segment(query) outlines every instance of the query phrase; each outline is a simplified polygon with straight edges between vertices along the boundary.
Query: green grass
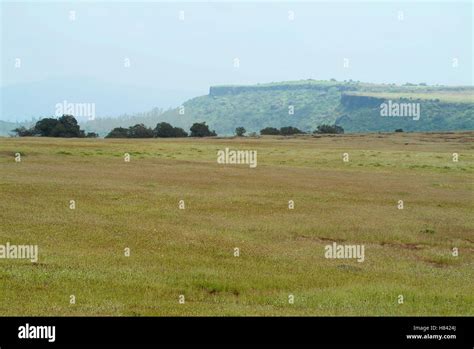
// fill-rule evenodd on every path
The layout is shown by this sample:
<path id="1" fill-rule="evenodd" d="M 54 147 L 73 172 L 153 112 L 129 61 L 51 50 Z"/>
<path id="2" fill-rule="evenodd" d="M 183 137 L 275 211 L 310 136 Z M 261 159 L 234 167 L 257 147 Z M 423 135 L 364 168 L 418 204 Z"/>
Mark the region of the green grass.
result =
<path id="1" fill-rule="evenodd" d="M 282 138 L 129 140 L 25 138 L 0 138 L 0 244 L 39 244 L 39 261 L 0 259 L 0 315 L 474 315 L 474 221 L 472 217 L 474 159 L 473 132 L 433 134 L 385 134 Z M 216 161 L 217 150 L 226 148 L 258 150 L 258 166 L 254 170 L 244 165 L 219 165 Z M 334 241 L 343 244 L 365 244 L 365 261 L 324 258 L 324 247 Z M 178 200 L 185 200 L 186 210 L 178 210 Z M 16 164 L 13 155 L 19 151 L 23 160 Z M 295 200 L 295 210 L 288 210 L 288 200 Z M 123 161 L 124 152 L 132 155 L 129 164 Z M 76 210 L 69 210 L 70 199 L 76 200 Z M 397 210 L 397 201 L 404 200 L 404 210 Z M 452 257 L 452 247 L 459 248 L 459 257 Z M 459 163 L 452 162 L 453 152 L 459 153 Z M 350 162 L 344 163 L 341 156 L 349 152 Z M 295 295 L 295 304 L 288 304 L 289 294 Z M 76 295 L 76 305 L 69 304 L 70 295 Z M 131 248 L 131 257 L 124 256 L 124 248 Z M 179 304 L 178 296 L 185 294 L 185 304 Z M 234 257 L 234 247 L 240 248 L 240 257 Z M 404 295 L 404 304 L 398 304 L 397 296 Z"/>

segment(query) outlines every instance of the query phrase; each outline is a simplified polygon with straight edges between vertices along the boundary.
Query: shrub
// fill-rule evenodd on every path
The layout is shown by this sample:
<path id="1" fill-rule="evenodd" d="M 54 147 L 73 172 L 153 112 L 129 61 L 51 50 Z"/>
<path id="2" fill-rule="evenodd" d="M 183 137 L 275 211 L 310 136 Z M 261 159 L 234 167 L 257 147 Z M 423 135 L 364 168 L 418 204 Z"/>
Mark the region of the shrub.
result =
<path id="1" fill-rule="evenodd" d="M 154 133 L 155 137 L 165 138 L 169 137 L 173 137 L 174 131 L 174 129 L 172 125 L 168 123 L 164 122 L 162 122 L 157 124 L 154 130 Z"/>
<path id="2" fill-rule="evenodd" d="M 299 134 L 303 134 L 305 133 L 297 128 L 291 126 L 288 126 L 280 128 L 280 134 L 285 136 L 290 135 Z"/>
<path id="3" fill-rule="evenodd" d="M 267 127 L 261 130 L 260 129 L 260 134 L 263 135 L 280 135 L 280 131 L 277 129 L 273 127 Z"/>
<path id="4" fill-rule="evenodd" d="M 344 129 L 341 127 L 337 125 L 328 125 L 324 124 L 318 126 L 314 133 L 321 134 L 342 134 L 344 133 Z"/>
<path id="5" fill-rule="evenodd" d="M 33 128 L 33 133 L 40 136 L 51 137 L 53 133 L 53 129 L 57 126 L 58 122 L 58 120 L 54 118 L 43 118 L 37 122 Z"/>
<path id="6" fill-rule="evenodd" d="M 205 122 L 201 123 L 194 123 L 191 127 L 190 129 L 191 133 L 190 137 L 205 137 L 216 136 L 216 135 L 215 131 L 210 131 L 208 126 L 207 126 Z"/>
<path id="7" fill-rule="evenodd" d="M 131 138 L 153 138 L 154 134 L 153 135 L 153 131 L 151 128 L 147 128 L 144 124 L 137 124 L 128 128 L 128 137 Z"/>
<path id="8" fill-rule="evenodd" d="M 176 137 L 187 137 L 188 134 L 181 128 L 175 127 L 174 128 L 171 124 L 164 122 L 160 122 L 162 123 L 158 123 L 154 130 L 154 136 L 157 137 L 163 138 Z"/>
<path id="9" fill-rule="evenodd" d="M 246 129 L 243 127 L 237 127 L 235 130 L 236 137 L 237 136 L 242 137 L 246 133 Z"/>
<path id="10" fill-rule="evenodd" d="M 187 137 L 188 135 L 188 133 L 183 129 L 178 127 L 174 127 L 174 137 L 180 138 L 181 137 Z"/>
<path id="11" fill-rule="evenodd" d="M 64 115 L 58 119 L 58 123 L 53 131 L 55 137 L 85 137 L 85 133 L 80 128 L 76 119 L 71 115 Z"/>
<path id="12" fill-rule="evenodd" d="M 108 135 L 104 138 L 128 138 L 128 129 L 121 127 L 117 127 L 110 131 Z"/>
<path id="13" fill-rule="evenodd" d="M 11 131 L 14 132 L 20 137 L 33 136 L 35 135 L 32 129 L 28 129 L 23 126 L 18 128 L 17 128 Z"/>
<path id="14" fill-rule="evenodd" d="M 28 130 L 23 127 L 13 130 L 19 136 L 29 136 L 36 135 L 34 136 L 55 137 L 85 137 L 84 131 L 80 129 L 76 119 L 71 115 L 62 115 L 59 119 L 51 118 L 44 118 L 40 120 L 36 123 L 34 127 Z"/>

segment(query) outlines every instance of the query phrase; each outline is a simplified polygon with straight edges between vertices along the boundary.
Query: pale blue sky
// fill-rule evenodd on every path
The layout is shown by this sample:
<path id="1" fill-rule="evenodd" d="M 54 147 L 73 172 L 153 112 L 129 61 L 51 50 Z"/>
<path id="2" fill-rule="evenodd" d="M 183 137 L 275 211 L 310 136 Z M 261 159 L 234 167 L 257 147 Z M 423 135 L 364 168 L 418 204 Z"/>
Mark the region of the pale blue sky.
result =
<path id="1" fill-rule="evenodd" d="M 369 82 L 402 83 L 406 82 L 455 85 L 472 85 L 472 2 L 365 2 L 337 3 L 331 2 L 301 3 L 280 2 L 210 3 L 89 3 L 2 3 L 1 86 L 48 86 L 58 81 L 62 84 L 66 81 L 80 89 L 84 81 L 101 89 L 120 86 L 131 91 L 160 91 L 161 98 L 152 99 L 153 93 L 128 108 L 123 112 L 139 111 L 143 108 L 175 106 L 189 97 L 206 94 L 211 84 L 236 84 L 305 79 L 351 79 Z M 12 114 L 12 106 L 3 98 L 3 120 L 19 117 Z M 233 65 L 234 58 L 240 58 L 240 66 L 237 70 Z M 69 21 L 70 10 L 75 11 L 76 21 Z M 21 68 L 15 68 L 15 58 L 21 58 Z M 124 68 L 124 58 L 130 58 L 130 68 Z M 343 68 L 343 58 L 349 58 L 349 68 Z M 294 21 L 288 20 L 288 11 L 294 11 Z M 184 11 L 184 21 L 179 20 L 179 11 Z M 457 69 L 452 66 L 455 57 L 459 63 Z M 399 11 L 403 12 L 404 20 L 398 20 Z M 118 110 L 104 111 L 114 115 Z"/>

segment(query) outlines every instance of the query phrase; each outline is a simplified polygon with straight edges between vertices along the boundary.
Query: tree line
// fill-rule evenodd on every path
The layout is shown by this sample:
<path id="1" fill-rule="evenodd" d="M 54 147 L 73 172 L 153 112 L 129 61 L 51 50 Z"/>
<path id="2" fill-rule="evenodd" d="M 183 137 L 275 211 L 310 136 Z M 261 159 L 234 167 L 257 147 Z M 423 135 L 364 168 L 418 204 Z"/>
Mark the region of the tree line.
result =
<path id="1" fill-rule="evenodd" d="M 281 135 L 285 136 L 299 134 L 306 134 L 307 132 L 302 131 L 295 127 L 289 126 L 279 128 L 269 127 L 260 130 L 260 135 Z M 344 129 L 337 125 L 330 125 L 324 124 L 318 126 L 316 130 L 311 133 L 316 134 L 344 134 Z"/>
<path id="2" fill-rule="evenodd" d="M 161 122 L 153 129 L 142 124 L 137 124 L 128 128 L 120 127 L 113 128 L 104 138 L 170 138 L 193 137 L 208 137 L 217 136 L 216 131 L 210 130 L 208 125 L 204 122 L 200 123 L 194 123 L 190 128 L 190 133 L 178 127 L 174 127 L 170 124 L 166 122 Z M 19 137 L 30 136 L 59 137 L 69 138 L 73 137 L 82 138 L 93 138 L 98 137 L 98 133 L 82 131 L 77 121 L 72 115 L 64 115 L 59 118 L 44 118 L 40 120 L 31 128 L 20 127 L 13 130 Z M 306 133 L 295 127 L 289 126 L 279 128 L 267 127 L 259 131 L 261 135 L 281 135 L 286 136 Z M 344 133 L 343 127 L 335 125 L 319 125 L 313 133 L 322 134 L 326 133 L 339 134 Z M 245 136 L 246 130 L 244 127 L 237 127 L 235 130 L 235 136 Z"/>
<path id="3" fill-rule="evenodd" d="M 206 123 L 195 123 L 191 126 L 189 135 L 186 131 L 178 127 L 174 127 L 170 124 L 166 122 L 162 122 L 157 124 L 155 128 L 153 129 L 142 124 L 137 124 L 128 128 L 118 127 L 113 129 L 105 138 L 155 138 L 153 137 L 162 138 L 166 138 L 195 137 L 208 137 L 217 136 L 216 131 L 211 131 Z"/>

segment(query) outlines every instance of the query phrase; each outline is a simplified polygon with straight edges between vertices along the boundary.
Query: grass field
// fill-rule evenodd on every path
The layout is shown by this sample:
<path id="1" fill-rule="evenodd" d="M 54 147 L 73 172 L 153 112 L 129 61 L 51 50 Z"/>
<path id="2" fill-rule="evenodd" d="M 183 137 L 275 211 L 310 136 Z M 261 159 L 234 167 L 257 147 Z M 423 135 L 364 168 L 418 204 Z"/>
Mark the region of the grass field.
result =
<path id="1" fill-rule="evenodd" d="M 0 315 L 474 315 L 474 180 L 474 132 L 427 134 L 385 134 L 282 138 L 141 140 L 18 138 L 0 138 L 0 244 L 38 244 L 40 258 L 36 264 L 26 260 L 0 259 Z M 216 164 L 216 152 L 225 148 L 258 150 L 258 166 Z M 332 243 L 365 245 L 365 260 L 325 258 L 325 246 Z M 452 153 L 459 153 L 459 162 L 452 162 Z M 178 200 L 185 200 L 185 210 L 178 208 Z M 404 200 L 404 210 L 397 209 L 398 200 Z M 124 162 L 124 152 L 131 155 L 130 163 Z M 21 162 L 15 162 L 15 153 L 22 153 Z M 348 153 L 350 162 L 343 162 L 342 153 Z M 69 209 L 70 200 L 76 200 L 76 209 Z M 288 200 L 294 200 L 295 209 L 288 209 Z M 459 257 L 451 255 L 454 247 L 459 248 Z M 185 304 L 179 304 L 179 295 L 185 295 Z M 76 304 L 70 304 L 70 295 L 76 296 Z M 235 247 L 240 248 L 240 256 L 234 257 Z M 294 304 L 289 304 L 289 295 L 294 295 Z M 403 305 L 398 302 L 399 294 L 404 296 Z M 130 248 L 130 257 L 124 254 L 125 248 Z"/>

